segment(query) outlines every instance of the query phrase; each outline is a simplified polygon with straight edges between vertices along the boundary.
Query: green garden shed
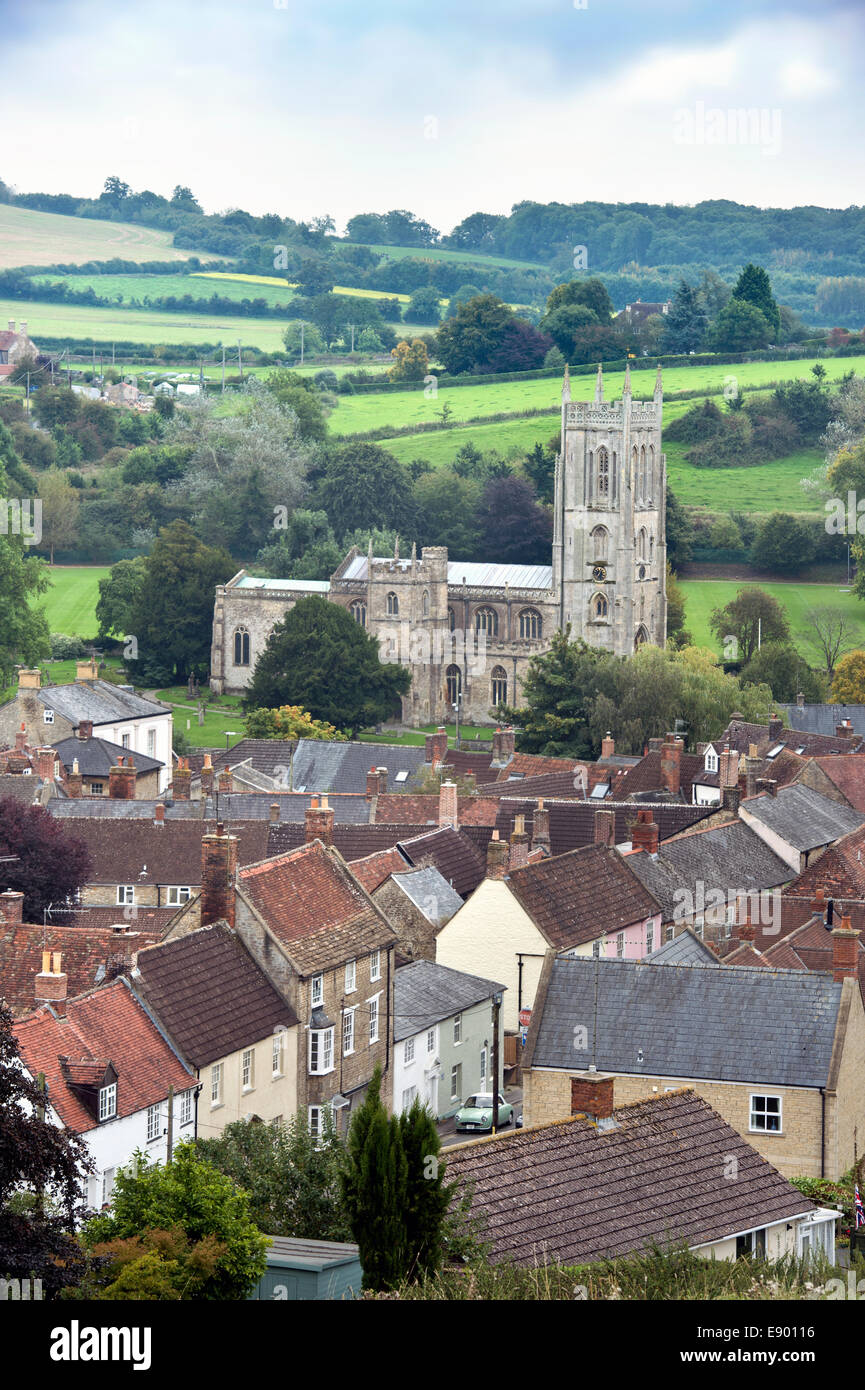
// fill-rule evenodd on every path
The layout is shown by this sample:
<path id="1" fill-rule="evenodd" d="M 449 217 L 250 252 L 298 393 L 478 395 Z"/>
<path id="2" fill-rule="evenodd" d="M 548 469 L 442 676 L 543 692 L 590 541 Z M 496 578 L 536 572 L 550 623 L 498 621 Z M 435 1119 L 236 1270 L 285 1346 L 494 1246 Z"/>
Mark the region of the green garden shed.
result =
<path id="1" fill-rule="evenodd" d="M 281 1237 L 270 1237 L 266 1270 L 250 1297 L 254 1300 L 272 1300 L 277 1301 L 349 1299 L 360 1295 L 362 1275 L 358 1246 L 354 1244 Z"/>

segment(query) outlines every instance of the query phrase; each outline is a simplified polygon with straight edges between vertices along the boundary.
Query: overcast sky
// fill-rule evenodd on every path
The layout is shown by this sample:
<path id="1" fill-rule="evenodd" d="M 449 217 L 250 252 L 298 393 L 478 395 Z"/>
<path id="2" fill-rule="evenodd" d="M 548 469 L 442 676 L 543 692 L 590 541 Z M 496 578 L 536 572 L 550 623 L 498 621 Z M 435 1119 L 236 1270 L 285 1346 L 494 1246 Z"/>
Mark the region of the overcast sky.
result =
<path id="1" fill-rule="evenodd" d="M 305 218 L 329 211 L 340 227 L 355 212 L 410 208 L 445 232 L 471 211 L 505 212 L 521 200 L 690 202 L 721 197 L 758 205 L 843 207 L 862 201 L 863 53 L 865 6 L 828 0 L 580 0 L 490 0 L 131 0 L 0 0 L 0 31 L 7 102 L 0 176 L 18 189 L 97 195 L 108 173 L 167 195 L 177 182 L 190 185 L 208 212 L 235 206 Z M 759 110 L 763 121 L 750 136 L 725 115 L 738 107 Z"/>

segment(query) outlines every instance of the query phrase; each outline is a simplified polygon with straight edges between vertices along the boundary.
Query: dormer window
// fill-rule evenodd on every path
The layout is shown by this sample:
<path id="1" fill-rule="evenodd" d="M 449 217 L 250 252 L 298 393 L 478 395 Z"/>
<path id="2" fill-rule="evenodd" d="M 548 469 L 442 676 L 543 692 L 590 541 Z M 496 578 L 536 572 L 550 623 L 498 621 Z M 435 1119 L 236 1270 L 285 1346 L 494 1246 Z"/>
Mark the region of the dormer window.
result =
<path id="1" fill-rule="evenodd" d="M 708 772 L 715 772 L 718 768 L 718 757 L 716 751 L 711 747 L 706 751 L 705 762 L 705 770 Z"/>
<path id="2" fill-rule="evenodd" d="M 117 1112 L 117 1083 L 101 1087 L 99 1091 L 99 1121 L 101 1122 L 116 1116 Z"/>

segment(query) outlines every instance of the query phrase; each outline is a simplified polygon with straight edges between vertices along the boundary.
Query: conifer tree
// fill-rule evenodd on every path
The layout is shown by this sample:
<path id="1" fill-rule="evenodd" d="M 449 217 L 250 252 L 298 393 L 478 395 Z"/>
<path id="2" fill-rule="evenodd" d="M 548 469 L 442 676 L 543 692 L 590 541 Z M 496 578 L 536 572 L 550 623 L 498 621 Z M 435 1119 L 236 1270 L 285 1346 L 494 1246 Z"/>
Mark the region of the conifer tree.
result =
<path id="1" fill-rule="evenodd" d="M 445 1183 L 444 1165 L 439 1159 L 441 1144 L 434 1120 L 426 1106 L 416 1097 L 410 1109 L 401 1114 L 399 1124 L 407 1165 L 407 1189 L 405 1209 L 407 1247 L 412 1277 L 435 1274 L 442 1264 L 444 1229 L 453 1186 Z"/>

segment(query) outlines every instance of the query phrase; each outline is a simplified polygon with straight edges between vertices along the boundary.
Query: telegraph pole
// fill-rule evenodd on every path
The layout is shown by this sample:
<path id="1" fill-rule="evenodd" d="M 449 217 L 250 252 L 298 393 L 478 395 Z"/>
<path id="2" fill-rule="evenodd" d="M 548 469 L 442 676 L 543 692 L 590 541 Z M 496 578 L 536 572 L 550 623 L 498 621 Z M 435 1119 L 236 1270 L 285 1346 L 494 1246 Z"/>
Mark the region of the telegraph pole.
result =
<path id="1" fill-rule="evenodd" d="M 221 388 L 223 395 L 225 390 L 225 346 L 223 342 L 222 347 L 222 377 Z"/>
<path id="2" fill-rule="evenodd" d="M 493 1031 L 492 1042 L 492 1121 L 491 1134 L 495 1135 L 498 1128 L 498 1087 L 499 1065 L 499 1023 L 502 995 L 497 991 L 493 996 L 492 1003 L 492 1027 Z"/>

